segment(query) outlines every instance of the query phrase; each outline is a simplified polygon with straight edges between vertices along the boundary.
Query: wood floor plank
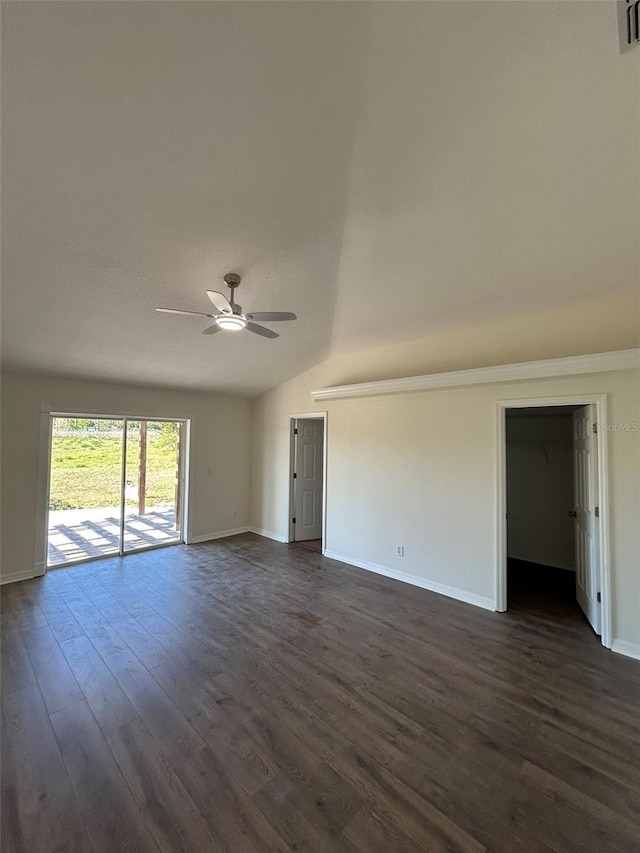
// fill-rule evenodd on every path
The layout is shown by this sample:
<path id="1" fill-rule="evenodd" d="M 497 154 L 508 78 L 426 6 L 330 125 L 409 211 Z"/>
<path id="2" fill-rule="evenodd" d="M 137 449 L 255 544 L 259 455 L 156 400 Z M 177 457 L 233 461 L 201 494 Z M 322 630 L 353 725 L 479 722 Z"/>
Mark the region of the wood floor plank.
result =
<path id="1" fill-rule="evenodd" d="M 217 760 L 224 765 L 249 794 L 257 792 L 278 772 L 277 768 L 251 736 L 236 714 L 234 707 L 227 707 L 227 696 L 218 692 L 207 677 L 197 681 L 174 665 L 163 665 L 152 670 L 152 674 L 183 713 L 185 717 L 198 732 Z"/>
<path id="2" fill-rule="evenodd" d="M 119 636 L 146 667 L 151 668 L 166 660 L 168 654 L 135 617 L 119 604 L 115 605 L 103 605 L 98 608 Z"/>
<path id="3" fill-rule="evenodd" d="M 63 642 L 61 648 L 100 727 L 104 732 L 108 732 L 137 717 L 137 713 L 87 636 L 83 635 Z"/>
<path id="4" fill-rule="evenodd" d="M 87 703 L 83 701 L 51 715 L 51 720 L 70 779 L 95 853 L 156 853 L 159 849 L 147 824 L 146 819 L 126 783 Z"/>
<path id="5" fill-rule="evenodd" d="M 302 814 L 295 802 L 295 788 L 287 777 L 280 775 L 261 791 L 254 799 L 261 811 L 292 850 L 310 853 L 317 851 L 324 853 L 355 853 L 355 848 L 346 835 L 332 826 L 322 827 L 314 815 L 310 820 L 308 815 Z"/>
<path id="6" fill-rule="evenodd" d="M 187 630 L 183 624 L 179 629 L 160 613 L 155 611 L 151 611 L 137 616 L 138 622 L 161 647 L 164 653 L 155 662 L 150 660 L 147 664 L 149 670 L 171 658 L 179 663 L 183 668 L 197 672 L 202 671 L 213 674 L 220 671 L 220 664 L 201 641 Z"/>
<path id="7" fill-rule="evenodd" d="M 18 620 L 5 620 L 0 629 L 0 674 L 3 693 L 7 694 L 27 687 L 36 683 L 36 677 L 23 641 Z"/>
<path id="8" fill-rule="evenodd" d="M 57 640 L 60 642 L 85 635 L 83 630 L 67 606 L 60 597 L 57 601 L 53 598 L 41 606 L 48 623 Z"/>
<path id="9" fill-rule="evenodd" d="M 190 795 L 230 852 L 237 853 L 283 853 L 291 850 L 286 841 L 259 809 L 240 783 L 236 782 L 226 766 L 206 747 L 181 764 L 177 772 Z"/>
<path id="10" fill-rule="evenodd" d="M 118 730 L 107 735 L 107 742 L 137 802 L 143 813 L 160 849 L 169 853 L 205 850 L 217 851 L 223 849 L 222 843 L 213 833 L 212 828 L 203 817 L 144 723 L 139 719 L 121 726 Z"/>
<path id="11" fill-rule="evenodd" d="M 194 673 L 174 660 L 170 660 L 153 668 L 149 672 L 195 730 L 203 737 L 216 722 L 223 711 L 214 700 L 206 686 L 208 677 L 206 673 Z"/>
<path id="12" fill-rule="evenodd" d="M 343 853 L 640 853 L 640 664 L 603 650 L 574 601 L 510 588 L 509 611 L 494 614 L 327 559 L 314 550 L 245 534 L 202 545 L 167 549 L 75 566 L 6 588 L 0 600 L 3 664 L 3 851 L 43 852 L 182 850 L 197 853 L 278 853 L 332 851 Z"/>
<path id="13" fill-rule="evenodd" d="M 49 626 L 45 624 L 44 626 L 23 630 L 22 636 L 48 712 L 52 713 L 77 702 L 83 698 L 83 694 L 77 681 L 71 670 L 63 653 Z"/>
<path id="14" fill-rule="evenodd" d="M 330 837 L 338 837 L 346 825 L 364 804 L 361 794 L 338 772 L 326 762 L 272 710 L 267 710 L 251 718 L 245 725 L 254 739 L 281 770 L 281 775 L 288 779 L 287 802 L 295 807 L 309 824 L 321 828 Z M 262 788 L 256 796 L 256 801 L 270 794 L 270 788 L 282 782 L 278 778 Z"/>
<path id="15" fill-rule="evenodd" d="M 352 840 L 356 849 L 365 853 L 386 853 L 389 849 L 398 853 L 423 853 L 425 843 L 417 844 L 410 839 L 389 812 L 380 810 L 370 806 L 364 806 L 349 824 L 345 831 L 345 836 Z M 448 848 L 439 847 L 429 840 L 429 852 L 440 853 Z"/>
<path id="16" fill-rule="evenodd" d="M 187 720 L 138 659 L 129 651 L 121 651 L 109 656 L 104 661 L 136 711 L 144 720 L 146 725 L 169 760 L 173 762 L 180 762 L 205 746 L 204 742 Z"/>
<path id="17" fill-rule="evenodd" d="M 377 745 L 363 743 L 357 735 L 359 727 L 357 722 L 345 732 L 339 732 L 312 709 L 299 703 L 294 706 L 285 699 L 278 703 L 278 712 L 297 734 L 304 738 L 311 748 L 346 779 L 376 813 L 394 815 L 396 823 L 401 824 L 403 833 L 421 843 L 427 838 L 434 849 L 454 850 L 466 853 L 484 853 L 486 848 L 465 831 L 458 816 L 452 819 L 407 787 L 394 774 L 395 765 L 393 761 L 388 768 L 379 759 Z M 371 822 L 371 816 L 360 815 L 359 821 Z"/>
<path id="18" fill-rule="evenodd" d="M 525 760 L 522 770 L 523 777 L 538 791 L 544 796 L 546 802 L 553 802 L 553 811 L 561 811 L 563 815 L 564 832 L 566 837 L 563 846 L 569 849 L 571 844 L 575 845 L 576 850 L 587 848 L 597 842 L 601 848 L 616 853 L 626 853 L 635 846 L 640 846 L 640 836 L 637 823 L 593 799 L 588 795 L 531 762 Z M 552 832 L 556 833 L 555 822 Z M 549 833 L 550 843 L 553 836 Z M 554 835 L 555 843 L 558 835 Z"/>
<path id="19" fill-rule="evenodd" d="M 2 853 L 50 853 L 54 850 L 84 851 L 89 848 L 84 824 L 38 687 L 34 685 L 3 695 L 2 706 Z"/>
<path id="20" fill-rule="evenodd" d="M 83 593 L 70 599 L 65 598 L 68 607 L 85 633 L 91 640 L 97 651 L 102 657 L 127 648 L 127 644 L 108 621 Z"/>

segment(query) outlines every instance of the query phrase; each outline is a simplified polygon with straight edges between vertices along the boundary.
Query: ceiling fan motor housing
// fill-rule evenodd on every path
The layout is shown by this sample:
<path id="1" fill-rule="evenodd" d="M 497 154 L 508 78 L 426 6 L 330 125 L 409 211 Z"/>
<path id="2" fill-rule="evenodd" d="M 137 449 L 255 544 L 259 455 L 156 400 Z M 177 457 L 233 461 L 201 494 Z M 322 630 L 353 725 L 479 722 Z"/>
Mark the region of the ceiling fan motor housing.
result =
<path id="1" fill-rule="evenodd" d="M 233 273 L 229 273 L 224 276 L 224 280 L 228 287 L 233 288 L 237 287 L 240 283 L 241 279 L 240 275 Z"/>

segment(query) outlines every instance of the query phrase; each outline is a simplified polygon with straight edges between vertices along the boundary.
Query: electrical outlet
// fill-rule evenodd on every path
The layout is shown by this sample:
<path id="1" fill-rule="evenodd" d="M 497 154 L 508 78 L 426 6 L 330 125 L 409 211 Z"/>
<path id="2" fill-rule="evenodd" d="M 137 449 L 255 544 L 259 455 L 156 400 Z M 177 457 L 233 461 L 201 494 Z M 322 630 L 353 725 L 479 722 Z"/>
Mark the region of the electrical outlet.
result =
<path id="1" fill-rule="evenodd" d="M 397 545 L 396 548 L 396 556 L 400 557 L 404 557 L 404 545 Z"/>

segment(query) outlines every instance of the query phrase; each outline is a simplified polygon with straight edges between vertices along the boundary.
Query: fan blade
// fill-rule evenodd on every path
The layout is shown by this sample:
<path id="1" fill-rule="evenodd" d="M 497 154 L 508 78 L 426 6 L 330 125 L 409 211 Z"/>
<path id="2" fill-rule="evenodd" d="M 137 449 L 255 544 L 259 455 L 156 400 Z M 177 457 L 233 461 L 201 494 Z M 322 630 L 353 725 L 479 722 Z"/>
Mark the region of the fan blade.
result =
<path id="1" fill-rule="evenodd" d="M 202 332 L 203 335 L 212 335 L 220 331 L 221 331 L 221 327 L 216 323 L 215 323 L 209 327 L 205 328 Z"/>
<path id="2" fill-rule="evenodd" d="M 231 304 L 230 303 L 224 294 L 216 291 L 207 290 L 207 296 L 220 312 L 226 314 L 233 313 Z"/>
<path id="3" fill-rule="evenodd" d="M 277 333 L 272 330 L 265 327 L 252 322 L 247 322 L 246 329 L 254 333 L 262 336 L 268 338 L 275 338 L 279 337 L 278 333 Z"/>
<path id="4" fill-rule="evenodd" d="M 155 310 L 159 312 L 175 314 L 186 315 L 203 316 L 212 318 L 216 315 L 199 312 L 188 311 L 177 309 L 173 309 L 157 307 Z"/>
<path id="5" fill-rule="evenodd" d="M 296 314 L 291 312 L 257 312 L 246 315 L 250 318 L 261 321 L 273 322 L 274 321 L 281 321 L 296 320 L 297 318 Z"/>

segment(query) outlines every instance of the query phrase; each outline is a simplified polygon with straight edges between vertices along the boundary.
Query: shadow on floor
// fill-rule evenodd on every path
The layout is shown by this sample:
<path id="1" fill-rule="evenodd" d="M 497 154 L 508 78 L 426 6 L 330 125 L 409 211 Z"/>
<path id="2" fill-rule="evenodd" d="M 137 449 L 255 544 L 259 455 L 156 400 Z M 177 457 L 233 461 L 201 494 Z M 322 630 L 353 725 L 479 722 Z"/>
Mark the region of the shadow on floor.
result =
<path id="1" fill-rule="evenodd" d="M 309 540 L 290 543 L 292 545 L 314 551 L 320 553 L 322 552 L 322 539 L 316 539 L 312 540 Z"/>
<path id="2" fill-rule="evenodd" d="M 120 537 L 120 521 L 116 512 L 99 517 L 84 517 L 81 510 L 57 512 L 55 516 L 63 516 L 50 525 L 48 537 L 48 566 L 59 565 L 69 562 L 94 557 L 113 555 L 118 552 Z M 126 550 L 133 550 L 144 547 L 171 542 L 179 539 L 175 524 L 175 516 L 172 510 L 151 510 L 144 515 L 128 516 L 125 521 L 124 545 Z"/>
<path id="3" fill-rule="evenodd" d="M 587 629 L 591 628 L 576 600 L 574 572 L 509 558 L 507 566 L 508 611 L 515 611 L 542 618 L 565 621 L 569 624 L 582 625 Z"/>

